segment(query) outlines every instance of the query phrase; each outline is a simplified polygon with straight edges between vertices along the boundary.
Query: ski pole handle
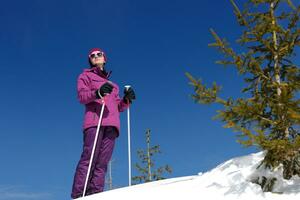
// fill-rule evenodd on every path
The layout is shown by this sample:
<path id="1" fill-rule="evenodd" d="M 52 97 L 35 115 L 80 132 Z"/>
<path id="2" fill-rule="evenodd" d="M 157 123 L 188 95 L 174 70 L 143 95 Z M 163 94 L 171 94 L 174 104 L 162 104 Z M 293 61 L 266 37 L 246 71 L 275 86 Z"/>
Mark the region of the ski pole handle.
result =
<path id="1" fill-rule="evenodd" d="M 124 86 L 126 91 L 130 90 L 128 89 L 131 88 L 131 85 L 126 85 Z M 129 100 L 127 98 L 127 102 L 129 105 Z"/>
<path id="2" fill-rule="evenodd" d="M 124 86 L 126 90 L 127 92 L 131 86 L 130 85 L 126 85 Z"/>

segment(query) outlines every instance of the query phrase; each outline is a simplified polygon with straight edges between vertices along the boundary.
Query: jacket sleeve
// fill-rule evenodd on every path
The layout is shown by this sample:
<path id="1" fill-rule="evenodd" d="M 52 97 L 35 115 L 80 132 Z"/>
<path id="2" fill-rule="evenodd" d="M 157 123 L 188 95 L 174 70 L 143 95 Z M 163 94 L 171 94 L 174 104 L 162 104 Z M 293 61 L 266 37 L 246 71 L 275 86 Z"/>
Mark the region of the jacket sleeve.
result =
<path id="1" fill-rule="evenodd" d="M 125 110 L 129 107 L 129 103 L 125 102 L 122 98 L 122 100 L 120 100 L 119 105 L 119 112 L 123 112 Z"/>
<path id="2" fill-rule="evenodd" d="M 119 112 L 123 112 L 125 110 L 129 107 L 129 103 L 127 102 L 126 102 L 118 96 L 118 106 Z"/>
<path id="3" fill-rule="evenodd" d="M 95 100 L 96 100 L 96 91 L 94 91 L 88 86 L 90 85 L 89 82 L 88 78 L 83 74 L 82 74 L 78 77 L 77 84 L 77 89 L 78 99 L 81 104 L 87 104 Z"/>

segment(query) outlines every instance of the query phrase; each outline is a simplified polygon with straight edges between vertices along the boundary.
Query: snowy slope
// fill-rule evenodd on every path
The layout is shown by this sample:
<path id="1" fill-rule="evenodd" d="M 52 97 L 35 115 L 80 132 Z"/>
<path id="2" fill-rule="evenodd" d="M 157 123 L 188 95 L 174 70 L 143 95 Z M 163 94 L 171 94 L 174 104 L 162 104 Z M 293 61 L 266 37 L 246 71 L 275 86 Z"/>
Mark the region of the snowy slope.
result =
<path id="1" fill-rule="evenodd" d="M 263 174 L 267 177 L 270 173 L 268 171 L 260 170 L 259 172 L 255 171 L 256 167 L 263 158 L 263 152 L 232 159 L 218 166 L 212 170 L 203 174 L 199 173 L 198 175 L 178 178 L 175 178 L 127 187 L 113 190 L 81 198 L 83 200 L 101 200 L 124 199 L 136 200 L 145 199 L 170 199 L 193 200 L 207 199 L 212 200 L 224 199 L 225 200 L 267 200 L 300 200 L 300 178 L 293 177 L 290 181 L 282 180 L 281 175 L 281 169 L 276 170 L 274 175 L 282 181 L 278 181 L 275 186 L 276 193 L 263 193 L 259 185 L 254 184 L 249 181 L 257 174 Z"/>

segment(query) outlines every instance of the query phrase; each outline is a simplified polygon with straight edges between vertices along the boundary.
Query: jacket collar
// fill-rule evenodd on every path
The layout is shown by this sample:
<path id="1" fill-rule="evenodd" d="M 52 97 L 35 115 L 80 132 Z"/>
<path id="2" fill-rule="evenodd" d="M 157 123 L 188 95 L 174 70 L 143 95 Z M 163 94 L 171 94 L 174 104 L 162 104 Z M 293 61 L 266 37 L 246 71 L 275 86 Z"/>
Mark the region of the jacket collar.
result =
<path id="1" fill-rule="evenodd" d="M 92 72 L 103 78 L 108 79 L 109 79 L 110 75 L 111 75 L 112 71 L 107 72 L 104 68 L 103 72 L 99 67 L 94 67 L 84 70 L 87 71 Z"/>

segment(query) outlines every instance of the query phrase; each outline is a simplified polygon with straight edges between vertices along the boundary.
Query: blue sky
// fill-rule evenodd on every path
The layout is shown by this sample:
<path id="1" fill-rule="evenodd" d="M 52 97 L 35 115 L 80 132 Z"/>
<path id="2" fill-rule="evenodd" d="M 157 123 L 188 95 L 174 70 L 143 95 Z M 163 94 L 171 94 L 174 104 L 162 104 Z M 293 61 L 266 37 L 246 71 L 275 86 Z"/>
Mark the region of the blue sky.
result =
<path id="1" fill-rule="evenodd" d="M 195 104 L 190 96 L 193 92 L 184 73 L 189 72 L 196 77 L 200 77 L 209 85 L 215 80 L 223 86 L 222 97 L 238 96 L 243 86 L 242 77 L 238 77 L 235 68 L 225 68 L 214 63 L 221 55 L 215 50 L 207 46 L 213 39 L 209 32 L 209 28 L 214 28 L 221 36 L 225 37 L 235 46 L 234 42 L 241 32 L 234 15 L 229 1 L 190 0 L 182 1 L 154 0 L 150 1 L 130 0 L 90 1 L 68 0 L 64 1 L 52 0 L 39 1 L 30 0 L 26 1 L 4 1 L 0 9 L 0 83 L 1 87 L 0 116 L 0 156 L 2 160 L 0 169 L 0 199 L 53 199 L 60 200 L 69 198 L 76 165 L 79 159 L 82 147 L 82 123 L 84 107 L 77 102 L 76 85 L 77 77 L 87 65 L 87 53 L 90 48 L 97 47 L 104 49 L 108 58 L 107 68 L 113 71 L 111 79 L 122 87 L 129 83 L 136 91 L 137 99 L 131 107 L 132 149 L 133 164 L 137 162 L 136 150 L 145 147 L 145 131 L 150 127 L 152 135 L 152 145 L 160 144 L 163 154 L 156 157 L 157 165 L 170 164 L 174 171 L 169 177 L 193 175 L 201 171 L 205 171 L 232 157 L 244 155 L 257 150 L 245 149 L 236 142 L 235 134 L 231 130 L 222 128 L 222 123 L 211 120 L 219 106 L 213 105 L 208 106 Z M 127 139 L 126 112 L 121 117 L 121 134 L 117 141 L 113 157 L 113 183 L 115 187 L 127 186 Z"/>

